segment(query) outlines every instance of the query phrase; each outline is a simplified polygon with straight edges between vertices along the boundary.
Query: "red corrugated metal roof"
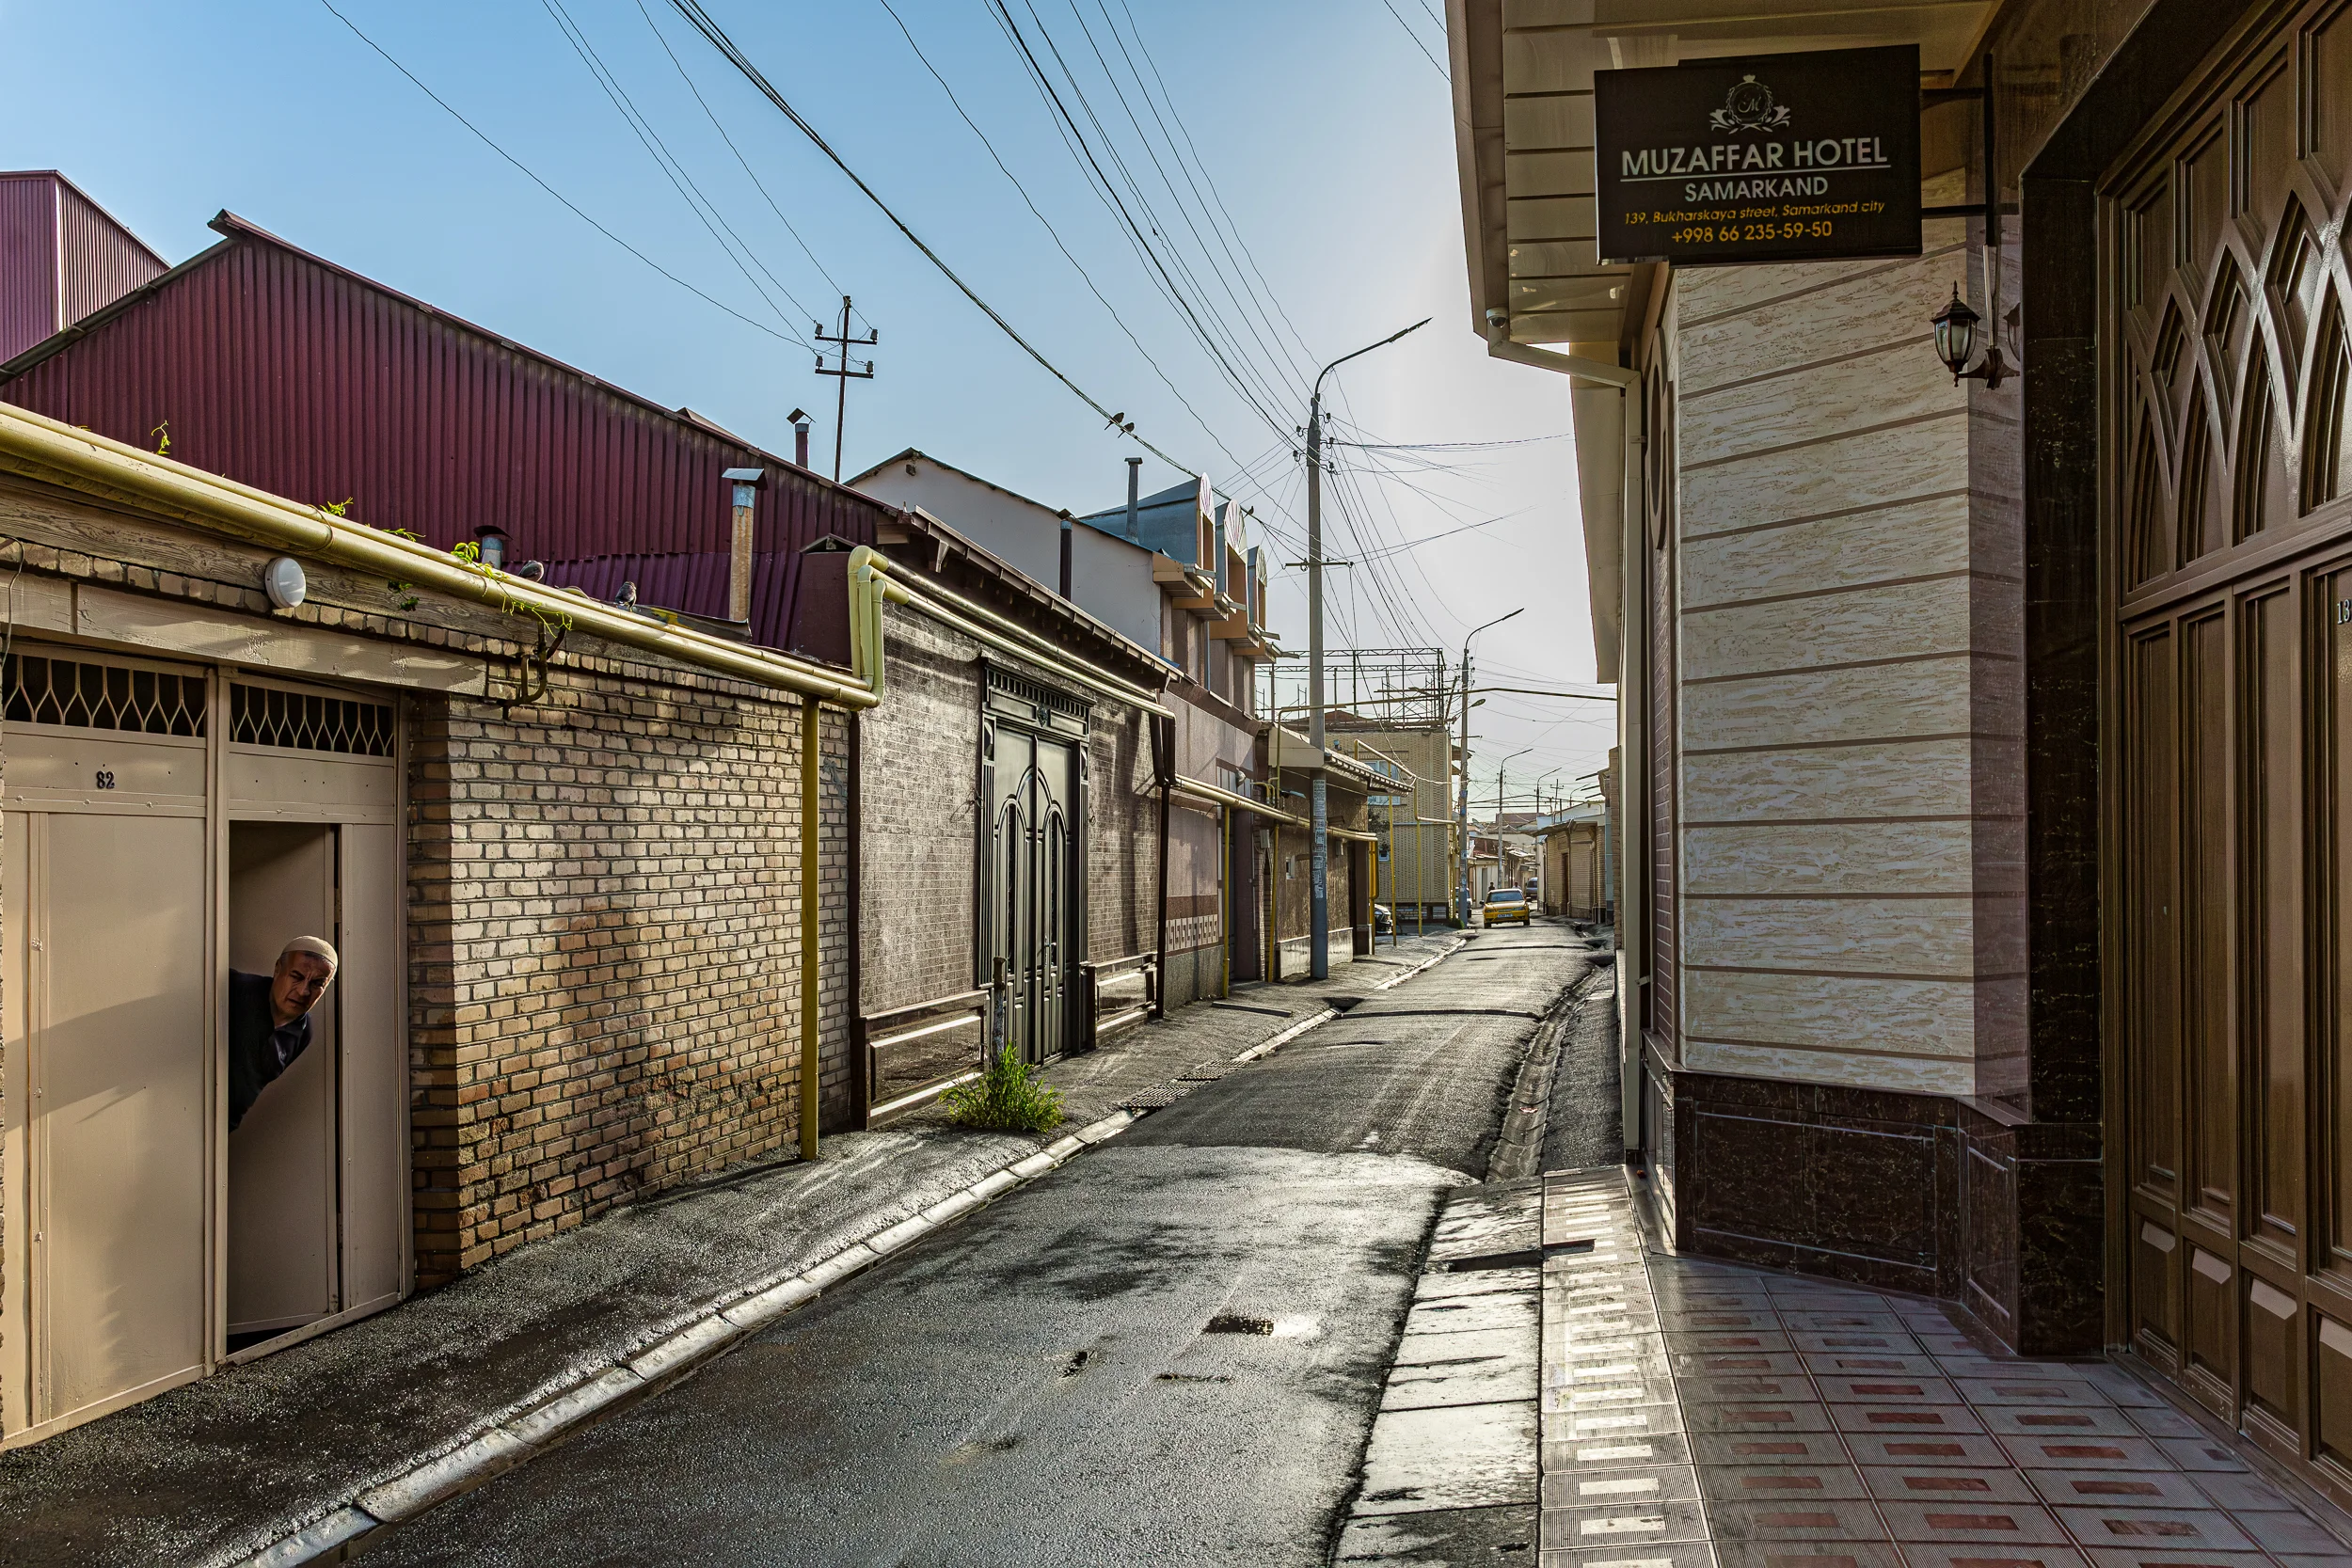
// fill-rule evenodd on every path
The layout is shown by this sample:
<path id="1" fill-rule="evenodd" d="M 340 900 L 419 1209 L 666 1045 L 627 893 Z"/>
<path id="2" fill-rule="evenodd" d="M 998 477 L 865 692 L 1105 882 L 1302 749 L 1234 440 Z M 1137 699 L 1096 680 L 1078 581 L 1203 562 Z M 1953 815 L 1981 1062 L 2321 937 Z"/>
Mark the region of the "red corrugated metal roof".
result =
<path id="1" fill-rule="evenodd" d="M 0 362 L 10 358 L 166 271 L 166 263 L 56 170 L 0 171 Z"/>
<path id="2" fill-rule="evenodd" d="M 579 587 L 599 600 L 612 601 L 627 582 L 636 583 L 640 606 L 676 610 L 714 619 L 724 616 L 730 557 L 722 551 L 688 554 L 623 553 L 576 561 L 549 562 L 546 581 L 552 587 Z M 755 555 L 750 639 L 759 645 L 787 647 L 798 562 L 794 557 L 758 550 Z"/>
<path id="3" fill-rule="evenodd" d="M 512 560 L 724 555 L 731 516 L 726 467 L 766 468 L 755 513 L 761 553 L 778 556 L 782 571 L 763 574 L 755 596 L 754 624 L 776 628 L 761 641 L 785 646 L 799 549 L 827 532 L 867 544 L 891 510 L 678 411 L 667 409 L 316 257 L 225 213 L 213 223 L 225 241 L 0 369 L 0 399 L 143 446 L 167 422 L 171 456 L 301 501 L 352 501 L 351 516 L 374 526 L 408 528 L 443 548 L 498 526 L 513 540 Z M 640 587 L 646 601 L 711 616 L 724 613 L 723 572 L 713 591 L 697 578 L 678 598 Z"/>

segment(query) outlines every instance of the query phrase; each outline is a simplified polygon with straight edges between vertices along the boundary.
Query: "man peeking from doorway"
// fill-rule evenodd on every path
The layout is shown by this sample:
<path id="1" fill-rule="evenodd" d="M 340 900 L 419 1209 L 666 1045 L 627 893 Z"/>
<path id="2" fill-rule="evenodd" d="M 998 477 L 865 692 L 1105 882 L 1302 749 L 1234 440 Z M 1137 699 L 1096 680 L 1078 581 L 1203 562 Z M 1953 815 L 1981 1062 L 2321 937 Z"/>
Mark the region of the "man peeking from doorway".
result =
<path id="1" fill-rule="evenodd" d="M 340 960 L 333 946 L 321 938 L 301 935 L 287 942 L 270 976 L 231 971 L 229 1053 L 230 1130 L 233 1132 L 267 1085 L 282 1074 L 312 1041 L 311 1013 L 334 977 Z"/>

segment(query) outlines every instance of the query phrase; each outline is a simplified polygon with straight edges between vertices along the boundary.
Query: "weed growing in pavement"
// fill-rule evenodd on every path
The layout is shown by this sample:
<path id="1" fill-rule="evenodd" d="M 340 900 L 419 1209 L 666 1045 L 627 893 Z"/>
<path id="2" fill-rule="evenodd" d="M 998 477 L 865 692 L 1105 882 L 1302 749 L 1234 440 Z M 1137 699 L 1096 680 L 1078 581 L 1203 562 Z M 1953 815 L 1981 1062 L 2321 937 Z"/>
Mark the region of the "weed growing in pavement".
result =
<path id="1" fill-rule="evenodd" d="M 1040 1085 L 1011 1045 L 1007 1045 L 978 1080 L 951 1089 L 942 1098 L 951 1123 L 981 1130 L 1038 1133 L 1052 1130 L 1065 1120 L 1058 1091 Z"/>

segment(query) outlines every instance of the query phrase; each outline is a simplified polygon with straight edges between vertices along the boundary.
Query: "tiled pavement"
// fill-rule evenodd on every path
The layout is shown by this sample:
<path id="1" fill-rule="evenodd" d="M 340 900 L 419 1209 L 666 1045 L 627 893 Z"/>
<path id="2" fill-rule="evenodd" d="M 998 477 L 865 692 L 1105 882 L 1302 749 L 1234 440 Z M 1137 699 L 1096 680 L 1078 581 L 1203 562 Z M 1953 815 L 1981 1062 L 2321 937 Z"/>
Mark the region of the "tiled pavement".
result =
<path id="1" fill-rule="evenodd" d="M 2054 1364 L 1985 1354 L 1933 1303 L 1732 1265 L 1645 1253 L 1621 1167 L 1602 1167 L 1545 1177 L 1541 1325 L 1541 1568 L 2344 1568 L 2352 1550 L 2142 1384 L 2106 1363 Z"/>

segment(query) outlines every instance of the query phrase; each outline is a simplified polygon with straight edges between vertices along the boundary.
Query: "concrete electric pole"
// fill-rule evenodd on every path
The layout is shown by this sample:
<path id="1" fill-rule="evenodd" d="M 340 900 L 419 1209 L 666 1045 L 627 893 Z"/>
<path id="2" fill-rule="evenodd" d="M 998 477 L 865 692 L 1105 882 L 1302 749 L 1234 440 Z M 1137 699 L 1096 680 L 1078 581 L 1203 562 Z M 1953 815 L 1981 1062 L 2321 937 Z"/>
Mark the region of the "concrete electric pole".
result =
<path id="1" fill-rule="evenodd" d="M 1325 378 L 1341 364 L 1394 341 L 1428 324 L 1428 318 L 1325 365 L 1312 385 L 1306 437 L 1308 476 L 1308 542 L 1306 566 L 1309 575 L 1310 644 L 1309 693 L 1311 745 L 1315 754 L 1311 782 L 1311 979 L 1327 979 L 1329 969 L 1328 939 L 1327 772 L 1324 764 L 1326 735 L 1324 678 L 1323 557 L 1321 519 L 1322 433 L 1319 392 Z"/>
<path id="2" fill-rule="evenodd" d="M 850 330 L 852 309 L 850 295 L 843 295 L 839 333 L 828 336 L 821 322 L 814 325 L 814 335 L 818 343 L 835 346 L 840 362 L 837 368 L 827 368 L 822 348 L 818 350 L 815 373 L 836 377 L 838 389 L 833 479 L 840 481 L 848 378 L 871 379 L 874 375 L 874 361 L 866 360 L 863 369 L 855 369 L 848 350 L 853 346 L 870 346 L 878 342 L 878 328 L 862 337 L 851 337 Z"/>

